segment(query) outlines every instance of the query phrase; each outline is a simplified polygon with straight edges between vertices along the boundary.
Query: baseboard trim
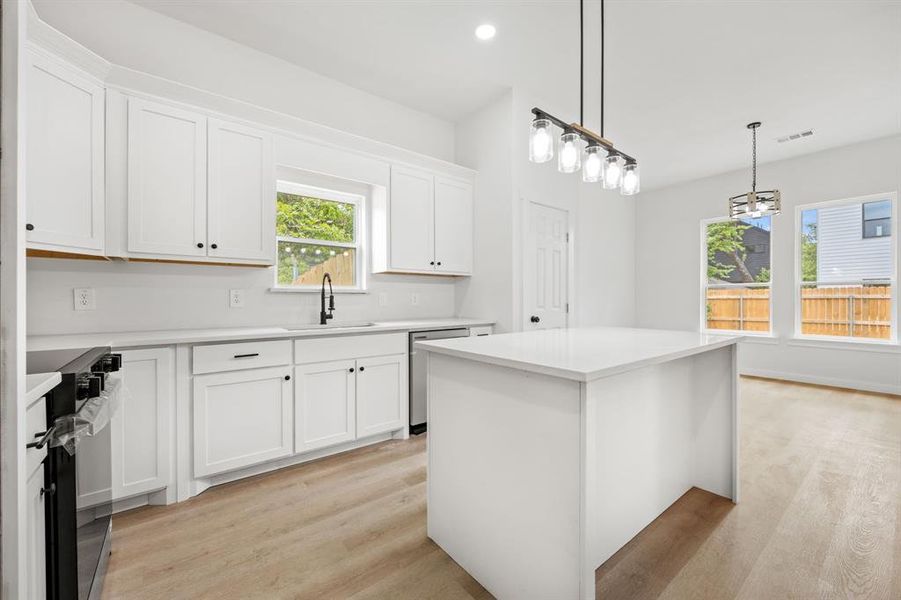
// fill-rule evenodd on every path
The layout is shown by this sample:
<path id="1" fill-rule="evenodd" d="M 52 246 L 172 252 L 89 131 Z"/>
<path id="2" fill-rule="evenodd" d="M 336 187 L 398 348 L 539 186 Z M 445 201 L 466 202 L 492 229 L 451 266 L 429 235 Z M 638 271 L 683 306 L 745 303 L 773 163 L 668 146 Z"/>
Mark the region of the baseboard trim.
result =
<path id="1" fill-rule="evenodd" d="M 896 386 L 874 383 L 865 381 L 813 376 L 762 369 L 750 369 L 746 368 L 741 370 L 742 375 L 787 381 L 808 384 L 825 386 L 858 391 L 871 392 L 901 396 L 901 385 Z"/>

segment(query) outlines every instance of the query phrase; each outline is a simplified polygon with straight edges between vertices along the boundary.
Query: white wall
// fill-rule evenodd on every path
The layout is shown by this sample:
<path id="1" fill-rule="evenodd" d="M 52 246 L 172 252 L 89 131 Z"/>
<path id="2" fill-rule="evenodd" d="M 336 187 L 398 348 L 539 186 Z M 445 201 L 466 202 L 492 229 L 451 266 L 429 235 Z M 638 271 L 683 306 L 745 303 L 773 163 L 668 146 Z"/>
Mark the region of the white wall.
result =
<path id="1" fill-rule="evenodd" d="M 341 130 L 451 161 L 454 150 L 453 127 L 451 123 L 373 95 L 214 34 L 122 0 L 80 0 L 76 2 L 33 0 L 38 15 L 46 22 L 113 63 L 189 86 L 277 111 Z"/>
<path id="2" fill-rule="evenodd" d="M 901 187 L 901 137 L 895 136 L 759 166 L 758 181 L 762 189 L 778 188 L 782 191 L 783 213 L 773 218 L 772 247 L 773 340 L 756 340 L 742 345 L 741 368 L 747 373 L 901 394 L 901 353 L 898 348 L 869 344 L 813 342 L 792 339 L 794 328 L 794 249 L 800 225 L 794 222 L 796 205 L 895 191 Z M 749 172 L 737 171 L 642 194 L 638 197 L 636 218 L 637 318 L 639 326 L 691 330 L 700 329 L 701 275 L 700 220 L 726 215 L 728 197 L 746 190 L 749 184 Z"/>

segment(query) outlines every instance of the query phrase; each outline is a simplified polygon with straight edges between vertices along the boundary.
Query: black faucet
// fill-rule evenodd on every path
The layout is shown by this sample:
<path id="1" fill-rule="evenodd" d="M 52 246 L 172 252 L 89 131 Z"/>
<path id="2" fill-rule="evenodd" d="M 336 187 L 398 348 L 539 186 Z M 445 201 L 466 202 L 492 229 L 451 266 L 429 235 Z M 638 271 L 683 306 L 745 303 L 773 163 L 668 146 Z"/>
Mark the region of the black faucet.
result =
<path id="1" fill-rule="evenodd" d="M 333 313 L 335 309 L 334 298 L 332 287 L 332 281 L 329 273 L 325 273 L 322 281 L 321 298 L 320 325 L 326 325 L 328 320 L 333 318 Z M 329 286 L 329 301 L 328 312 L 326 312 L 325 299 L 325 283 L 327 279 Z"/>

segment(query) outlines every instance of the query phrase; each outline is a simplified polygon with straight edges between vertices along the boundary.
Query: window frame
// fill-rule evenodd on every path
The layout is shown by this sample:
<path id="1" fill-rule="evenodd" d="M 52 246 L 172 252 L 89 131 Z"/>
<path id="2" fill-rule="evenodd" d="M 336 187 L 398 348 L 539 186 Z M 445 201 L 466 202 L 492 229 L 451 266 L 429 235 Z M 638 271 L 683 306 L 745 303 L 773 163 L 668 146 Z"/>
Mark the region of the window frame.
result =
<path id="1" fill-rule="evenodd" d="M 333 286 L 334 293 L 367 293 L 365 238 L 365 220 L 366 196 L 356 193 L 320 187 L 283 179 L 276 179 L 276 197 L 272 200 L 277 203 L 277 196 L 279 192 L 316 198 L 322 200 L 354 205 L 354 242 L 337 242 L 312 238 L 297 238 L 275 234 L 275 250 L 276 262 L 273 275 L 274 281 L 271 291 L 286 292 L 319 292 L 322 285 L 283 285 L 278 282 L 278 246 L 280 241 L 307 244 L 354 250 L 354 271 L 356 286 Z"/>
<path id="2" fill-rule="evenodd" d="M 792 336 L 794 340 L 805 340 L 832 343 L 884 345 L 898 345 L 898 288 L 897 281 L 899 257 L 898 252 L 898 203 L 897 192 L 886 193 L 836 199 L 795 205 L 793 226 L 794 248 L 793 257 L 794 267 L 793 304 L 794 320 Z M 891 206 L 890 231 L 888 236 L 863 239 L 881 239 L 889 236 L 891 240 L 892 272 L 890 278 L 891 301 L 890 312 L 890 321 L 891 333 L 889 339 L 822 335 L 802 333 L 801 322 L 801 285 L 813 283 L 802 281 L 801 262 L 801 231 L 803 212 L 807 210 L 861 204 L 888 199 Z M 845 285 L 859 285 L 862 281 L 848 281 Z"/>
<path id="3" fill-rule="evenodd" d="M 769 338 L 774 337 L 774 328 L 773 309 L 774 301 L 773 284 L 774 280 L 773 223 L 772 214 L 770 218 L 770 242 L 769 246 L 770 264 L 770 281 L 766 284 L 753 283 L 749 284 L 723 284 L 727 287 L 731 285 L 738 287 L 761 287 L 768 286 L 770 291 L 768 301 L 769 326 L 768 331 L 756 331 L 725 329 L 712 329 L 707 326 L 707 290 L 709 286 L 707 274 L 708 263 L 707 252 L 707 227 L 711 224 L 733 221 L 730 217 L 717 217 L 700 220 L 700 300 L 699 304 L 700 312 L 700 331 L 705 334 L 718 335 L 738 335 L 762 338 Z"/>
<path id="4" fill-rule="evenodd" d="M 861 231 L 862 239 L 880 239 L 884 237 L 890 237 L 892 234 L 892 229 L 891 224 L 893 215 L 890 215 L 889 220 L 890 227 L 888 234 L 878 235 L 867 235 L 866 228 L 867 222 L 883 220 L 884 217 L 866 219 L 866 208 L 867 204 L 873 204 L 885 201 L 884 199 L 870 202 L 861 202 Z"/>

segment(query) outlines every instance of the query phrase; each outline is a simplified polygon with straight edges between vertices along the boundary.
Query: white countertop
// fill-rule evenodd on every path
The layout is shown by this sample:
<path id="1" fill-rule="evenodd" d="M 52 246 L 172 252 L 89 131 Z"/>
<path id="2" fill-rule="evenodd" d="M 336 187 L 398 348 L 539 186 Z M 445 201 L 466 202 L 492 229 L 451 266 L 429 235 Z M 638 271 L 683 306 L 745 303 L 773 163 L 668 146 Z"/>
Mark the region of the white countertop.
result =
<path id="1" fill-rule="evenodd" d="M 26 375 L 26 394 L 25 401 L 26 407 L 30 405 L 36 400 L 40 398 L 61 381 L 61 374 L 58 372 L 50 372 L 52 373 L 30 374 Z"/>
<path id="2" fill-rule="evenodd" d="M 52 350 L 106 346 L 118 348 L 233 341 L 253 339 L 295 338 L 400 331 L 420 331 L 461 327 L 489 326 L 494 324 L 492 320 L 465 318 L 428 319 L 378 322 L 370 326 L 342 327 L 340 322 L 324 326 L 305 324 L 281 327 L 193 329 L 50 335 L 29 336 L 27 340 L 27 351 Z"/>
<path id="3" fill-rule="evenodd" d="M 501 366 L 545 374 L 583 382 L 681 358 L 741 342 L 742 336 L 710 335 L 694 332 L 646 329 L 598 327 L 543 330 L 478 337 L 419 342 L 415 345 L 421 349 Z"/>

